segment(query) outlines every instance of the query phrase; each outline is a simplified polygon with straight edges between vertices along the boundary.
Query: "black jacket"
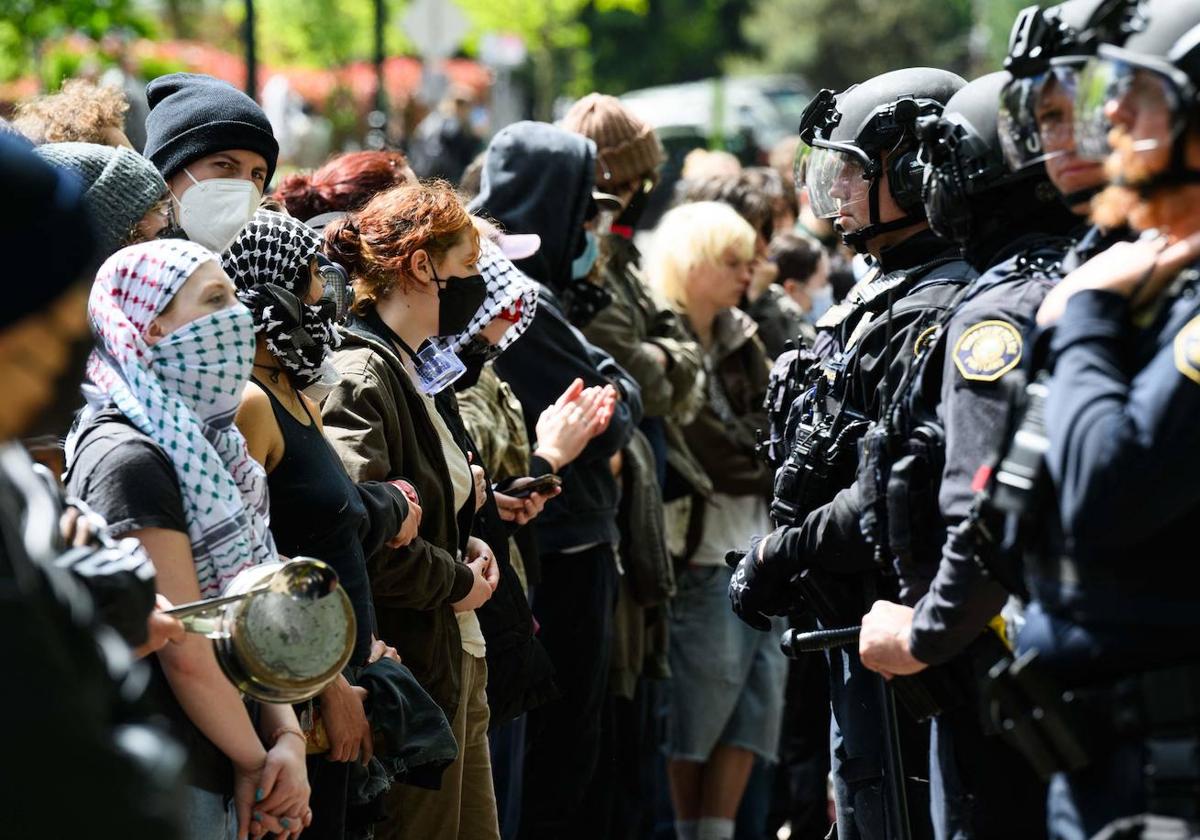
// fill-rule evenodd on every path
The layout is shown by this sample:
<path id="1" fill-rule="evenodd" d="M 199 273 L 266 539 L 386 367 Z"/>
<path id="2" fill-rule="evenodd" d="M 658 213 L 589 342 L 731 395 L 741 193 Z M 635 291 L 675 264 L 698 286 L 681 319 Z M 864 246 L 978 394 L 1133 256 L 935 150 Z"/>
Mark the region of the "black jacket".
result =
<path id="1" fill-rule="evenodd" d="M 974 269 L 956 256 L 956 250 L 929 232 L 921 232 L 884 253 L 878 278 L 855 289 L 845 302 L 830 310 L 817 326 L 835 333 L 824 365 L 844 383 L 844 404 L 872 421 L 880 417 L 884 391 L 896 392 L 916 358 L 916 349 L 953 304 L 963 287 L 977 276 Z M 782 527 L 773 532 L 765 549 L 768 554 L 787 557 L 793 563 L 845 574 L 863 572 L 875 567 L 874 553 L 859 524 L 864 504 L 858 481 L 840 490 L 829 503 L 812 510 L 799 527 Z M 894 301 L 890 328 L 887 322 L 886 295 L 890 286 Z"/>
<path id="2" fill-rule="evenodd" d="M 586 386 L 614 384 L 622 394 L 608 429 L 590 442 L 582 454 L 562 472 L 563 493 L 548 504 L 535 523 L 541 549 L 548 554 L 595 543 L 618 544 L 616 523 L 618 488 L 608 462 L 629 440 L 642 414 L 640 390 L 635 381 L 605 353 L 589 343 L 567 318 L 559 296 L 571 279 L 571 264 L 582 241 L 584 221 L 594 181 L 594 144 L 585 138 L 543 123 L 522 122 L 506 127 L 491 141 L 482 178 L 482 190 L 470 208 L 496 220 L 504 229 L 516 233 L 537 233 L 543 242 L 538 253 L 516 265 L 541 284 L 537 312 L 527 332 L 495 361 L 495 371 L 507 382 L 522 405 L 531 440 L 535 439 L 536 419 L 579 377 Z"/>

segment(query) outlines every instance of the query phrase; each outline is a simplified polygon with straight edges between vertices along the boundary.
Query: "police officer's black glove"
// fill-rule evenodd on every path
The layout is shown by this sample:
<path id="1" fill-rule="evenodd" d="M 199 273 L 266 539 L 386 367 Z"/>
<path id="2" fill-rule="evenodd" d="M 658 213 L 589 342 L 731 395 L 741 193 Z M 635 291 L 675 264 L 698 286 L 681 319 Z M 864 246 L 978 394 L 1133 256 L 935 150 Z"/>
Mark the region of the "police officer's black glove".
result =
<path id="1" fill-rule="evenodd" d="M 759 544 L 769 537 L 756 537 L 752 539 L 747 552 L 731 551 L 726 556 L 726 562 L 735 569 L 729 588 L 729 595 L 733 611 L 743 621 L 758 630 L 768 631 L 772 628 L 768 615 L 785 615 L 789 612 L 793 598 L 789 582 L 794 571 L 789 563 L 783 562 L 783 558 L 771 556 L 770 552 L 764 552 L 763 562 L 758 561 Z"/>

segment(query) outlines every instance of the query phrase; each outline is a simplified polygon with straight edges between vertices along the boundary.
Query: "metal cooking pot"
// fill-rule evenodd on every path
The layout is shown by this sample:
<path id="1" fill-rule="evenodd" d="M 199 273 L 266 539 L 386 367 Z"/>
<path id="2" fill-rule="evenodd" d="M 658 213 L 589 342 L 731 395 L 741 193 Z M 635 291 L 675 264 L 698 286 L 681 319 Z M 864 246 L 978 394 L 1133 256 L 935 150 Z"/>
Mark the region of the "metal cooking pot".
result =
<path id="1" fill-rule="evenodd" d="M 230 582 L 222 596 L 209 605 L 185 605 L 185 622 L 193 632 L 202 632 L 213 640 L 217 660 L 232 683 L 247 695 L 264 702 L 296 704 L 315 697 L 338 676 L 351 657 L 356 635 L 356 622 L 352 605 L 330 566 L 312 558 L 295 558 L 289 562 L 264 564 L 242 571 Z M 318 590 L 303 585 L 315 577 L 331 582 Z M 284 574 L 275 574 L 286 567 Z"/>

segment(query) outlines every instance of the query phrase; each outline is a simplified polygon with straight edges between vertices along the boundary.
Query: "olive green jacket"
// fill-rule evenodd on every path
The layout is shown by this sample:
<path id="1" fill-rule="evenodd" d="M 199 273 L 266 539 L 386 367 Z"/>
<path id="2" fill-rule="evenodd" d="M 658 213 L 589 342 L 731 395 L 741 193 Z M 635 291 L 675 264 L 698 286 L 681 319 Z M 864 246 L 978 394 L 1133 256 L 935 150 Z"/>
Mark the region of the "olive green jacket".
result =
<path id="1" fill-rule="evenodd" d="M 467 536 L 456 517 L 452 488 L 437 432 L 394 347 L 378 336 L 356 327 L 343 331 L 343 342 L 332 361 L 343 378 L 321 405 L 326 433 L 354 482 L 403 478 L 412 483 L 421 498 L 422 518 L 418 537 L 402 549 L 384 549 L 367 560 L 377 620 L 378 636 L 398 650 L 404 662 L 452 721 L 457 708 L 460 690 L 462 649 L 457 621 L 451 605 L 470 593 L 474 574 L 458 557 Z"/>

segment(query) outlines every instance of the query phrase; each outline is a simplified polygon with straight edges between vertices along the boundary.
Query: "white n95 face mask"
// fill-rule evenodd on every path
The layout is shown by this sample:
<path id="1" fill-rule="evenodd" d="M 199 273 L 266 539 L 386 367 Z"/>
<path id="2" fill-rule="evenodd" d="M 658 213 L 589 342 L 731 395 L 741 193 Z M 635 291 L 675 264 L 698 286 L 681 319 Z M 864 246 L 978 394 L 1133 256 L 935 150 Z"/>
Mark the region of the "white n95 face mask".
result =
<path id="1" fill-rule="evenodd" d="M 179 206 L 179 224 L 189 239 L 218 253 L 224 252 L 254 215 L 260 205 L 262 196 L 255 184 L 242 179 L 221 178 L 198 181 L 185 168 L 184 172 L 193 182 L 193 186 L 187 189 L 177 201 Z"/>

